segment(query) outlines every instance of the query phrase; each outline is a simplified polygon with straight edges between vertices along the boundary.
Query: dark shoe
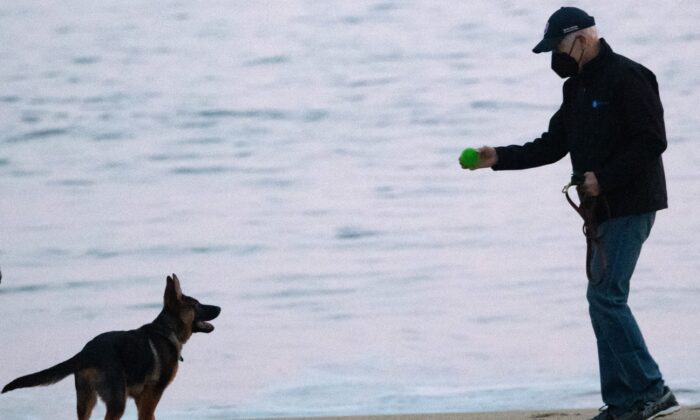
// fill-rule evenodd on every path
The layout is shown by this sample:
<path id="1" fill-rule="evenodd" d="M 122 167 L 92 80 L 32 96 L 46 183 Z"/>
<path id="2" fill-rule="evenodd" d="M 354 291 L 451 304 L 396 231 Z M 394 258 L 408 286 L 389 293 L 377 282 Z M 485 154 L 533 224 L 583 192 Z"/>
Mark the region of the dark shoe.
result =
<path id="1" fill-rule="evenodd" d="M 639 407 L 633 409 L 622 414 L 617 415 L 612 417 L 615 420 L 644 420 L 643 413 L 643 408 Z"/>
<path id="2" fill-rule="evenodd" d="M 610 409 L 608 407 L 604 407 L 599 410 L 600 412 L 597 416 L 590 420 L 644 420 L 643 415 L 643 408 L 635 408 L 631 410 L 621 414 L 614 415 L 610 413 Z"/>
<path id="3" fill-rule="evenodd" d="M 646 403 L 643 409 L 641 419 L 646 420 L 650 420 L 673 413 L 681 409 L 674 395 L 668 387 L 664 387 L 664 393 L 659 399 Z"/>
<path id="4" fill-rule="evenodd" d="M 641 407 L 637 407 L 626 412 L 621 414 L 613 415 L 611 412 L 612 408 L 608 406 L 604 406 L 599 409 L 599 414 L 591 420 L 643 420 Z"/>
<path id="5" fill-rule="evenodd" d="M 668 387 L 664 387 L 664 393 L 659 399 L 640 405 L 625 413 L 617 415 L 611 415 L 608 417 L 602 417 L 602 419 L 607 420 L 650 420 L 673 413 L 681 409 L 675 397 Z"/>
<path id="6" fill-rule="evenodd" d="M 599 409 L 599 414 L 592 418 L 591 420 L 614 420 L 615 418 L 611 413 L 610 415 L 610 410 L 608 406 L 604 406 Z"/>

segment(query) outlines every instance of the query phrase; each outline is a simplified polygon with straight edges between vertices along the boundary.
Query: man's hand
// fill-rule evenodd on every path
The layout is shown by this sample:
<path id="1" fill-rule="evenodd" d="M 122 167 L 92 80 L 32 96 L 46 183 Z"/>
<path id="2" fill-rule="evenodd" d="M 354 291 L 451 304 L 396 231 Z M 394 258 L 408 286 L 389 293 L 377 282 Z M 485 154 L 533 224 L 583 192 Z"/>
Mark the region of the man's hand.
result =
<path id="1" fill-rule="evenodd" d="M 599 185 L 596 177 L 593 172 L 584 172 L 584 182 L 580 187 L 580 191 L 586 195 L 594 197 L 600 195 L 601 191 L 600 185 Z"/>
<path id="2" fill-rule="evenodd" d="M 485 168 L 489 168 L 493 166 L 497 163 L 498 159 L 497 153 L 494 147 L 484 146 L 478 149 L 479 157 L 477 166 L 470 170 L 480 169 Z"/>

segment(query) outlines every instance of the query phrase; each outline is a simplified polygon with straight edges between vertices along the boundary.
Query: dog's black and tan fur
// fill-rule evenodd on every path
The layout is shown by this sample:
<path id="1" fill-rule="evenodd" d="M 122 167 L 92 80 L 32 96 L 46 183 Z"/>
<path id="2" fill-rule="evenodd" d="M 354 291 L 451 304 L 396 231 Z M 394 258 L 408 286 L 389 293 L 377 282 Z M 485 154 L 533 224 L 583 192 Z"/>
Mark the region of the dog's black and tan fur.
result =
<path id="1" fill-rule="evenodd" d="M 127 397 L 134 398 L 138 411 L 138 420 L 155 420 L 154 412 L 163 392 L 176 375 L 182 347 L 192 334 L 198 332 L 209 333 L 215 328 L 207 322 L 220 314 L 220 307 L 201 304 L 195 299 L 182 294 L 178 277 L 174 275 L 168 277 L 164 297 L 164 308 L 154 321 L 135 330 L 107 332 L 99 335 L 86 344 L 80 352 L 71 358 L 48 369 L 15 379 L 3 388 L 2 393 L 15 389 L 56 383 L 71 374 L 75 374 L 78 420 L 85 420 L 89 418 L 99 395 L 107 407 L 106 420 L 120 419 L 124 413 Z"/>

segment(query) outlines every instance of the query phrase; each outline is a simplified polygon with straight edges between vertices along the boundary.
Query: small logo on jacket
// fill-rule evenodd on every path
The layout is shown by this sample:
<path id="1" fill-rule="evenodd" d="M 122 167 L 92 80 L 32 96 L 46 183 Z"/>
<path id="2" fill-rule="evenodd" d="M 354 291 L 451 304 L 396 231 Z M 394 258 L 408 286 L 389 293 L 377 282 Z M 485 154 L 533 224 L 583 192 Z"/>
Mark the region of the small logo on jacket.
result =
<path id="1" fill-rule="evenodd" d="M 596 109 L 604 105 L 608 105 L 610 103 L 606 101 L 601 101 L 594 99 L 592 102 L 592 108 Z"/>

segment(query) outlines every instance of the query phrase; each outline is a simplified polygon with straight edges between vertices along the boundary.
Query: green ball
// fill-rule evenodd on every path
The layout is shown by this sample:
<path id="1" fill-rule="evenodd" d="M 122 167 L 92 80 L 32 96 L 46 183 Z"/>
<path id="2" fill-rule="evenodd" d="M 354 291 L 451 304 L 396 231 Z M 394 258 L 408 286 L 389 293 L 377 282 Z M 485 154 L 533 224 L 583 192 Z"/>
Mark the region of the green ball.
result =
<path id="1" fill-rule="evenodd" d="M 460 164 L 463 168 L 474 169 L 476 168 L 479 162 L 479 152 L 472 148 L 466 148 L 462 153 L 459 159 Z"/>

